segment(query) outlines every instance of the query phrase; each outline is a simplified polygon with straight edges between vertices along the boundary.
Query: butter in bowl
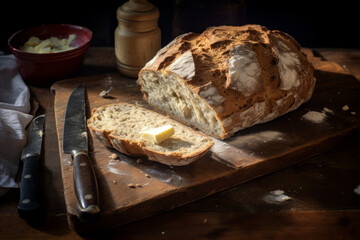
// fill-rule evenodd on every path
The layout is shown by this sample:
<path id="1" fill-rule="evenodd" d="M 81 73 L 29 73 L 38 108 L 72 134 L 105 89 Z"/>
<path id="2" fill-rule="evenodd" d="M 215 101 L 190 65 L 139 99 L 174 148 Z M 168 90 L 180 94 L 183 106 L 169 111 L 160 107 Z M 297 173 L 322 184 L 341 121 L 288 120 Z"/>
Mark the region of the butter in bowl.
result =
<path id="1" fill-rule="evenodd" d="M 64 38 L 60 39 L 56 37 L 51 37 L 44 40 L 42 40 L 35 36 L 30 37 L 28 41 L 25 42 L 23 46 L 20 47 L 20 50 L 27 52 L 34 53 L 55 53 L 70 50 L 76 48 L 73 46 L 71 46 L 71 44 L 76 37 L 76 35 L 74 34 L 70 34 L 68 38 Z"/>
<path id="2" fill-rule="evenodd" d="M 88 50 L 92 36 L 92 32 L 85 27 L 67 24 L 44 24 L 23 29 L 13 34 L 8 40 L 8 44 L 17 61 L 18 67 L 21 74 L 26 83 L 36 86 L 49 86 L 54 82 L 74 75 L 83 63 L 85 54 Z"/>

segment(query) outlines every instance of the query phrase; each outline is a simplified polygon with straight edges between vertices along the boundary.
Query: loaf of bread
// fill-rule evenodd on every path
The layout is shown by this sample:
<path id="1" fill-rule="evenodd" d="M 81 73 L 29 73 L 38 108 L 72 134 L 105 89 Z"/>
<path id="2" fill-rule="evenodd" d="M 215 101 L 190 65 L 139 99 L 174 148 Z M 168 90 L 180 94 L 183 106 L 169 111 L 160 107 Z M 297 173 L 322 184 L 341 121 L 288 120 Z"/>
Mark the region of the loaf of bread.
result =
<path id="1" fill-rule="evenodd" d="M 288 34 L 275 30 L 271 31 L 260 25 L 246 25 L 244 26 L 222 26 L 209 28 L 201 34 L 189 33 L 179 36 L 159 51 L 153 59 L 149 61 L 139 73 L 138 79 L 144 98 L 151 106 L 162 111 L 183 123 L 193 126 L 216 138 L 224 139 L 229 137 L 238 131 L 256 124 L 266 122 L 295 109 L 311 98 L 315 86 L 314 69 L 301 49 L 299 44 Z"/>
<path id="2" fill-rule="evenodd" d="M 87 122 L 89 128 L 92 135 L 107 146 L 115 149 L 125 154 L 132 156 L 141 157 L 146 156 L 150 160 L 173 166 L 179 166 L 188 164 L 196 160 L 206 153 L 211 148 L 214 143 L 208 136 L 200 132 L 196 131 L 165 116 L 157 113 L 153 111 L 130 104 L 122 103 L 117 104 L 107 105 L 92 110 L 92 115 Z M 165 125 L 172 125 L 175 131 L 174 135 L 159 144 L 152 143 L 141 139 L 141 132 L 147 130 L 160 127 Z"/>

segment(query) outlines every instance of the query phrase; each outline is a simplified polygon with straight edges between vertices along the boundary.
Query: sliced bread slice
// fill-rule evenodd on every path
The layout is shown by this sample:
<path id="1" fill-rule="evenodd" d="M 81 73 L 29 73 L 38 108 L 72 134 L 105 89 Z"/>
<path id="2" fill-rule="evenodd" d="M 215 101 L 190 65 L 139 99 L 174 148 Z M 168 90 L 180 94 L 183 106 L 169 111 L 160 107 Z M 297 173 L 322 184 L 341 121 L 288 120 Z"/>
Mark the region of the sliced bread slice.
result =
<path id="1" fill-rule="evenodd" d="M 211 148 L 214 143 L 209 136 L 183 125 L 178 122 L 158 113 L 132 104 L 122 103 L 103 106 L 93 109 L 91 118 L 87 120 L 88 127 L 92 135 L 106 145 L 128 155 L 138 157 L 146 156 L 150 160 L 155 161 L 172 166 L 179 166 L 186 165 L 198 159 L 202 156 Z M 157 144 L 141 139 L 141 132 L 147 130 L 160 127 L 166 125 L 173 125 L 175 133 L 169 138 L 162 142 Z"/>

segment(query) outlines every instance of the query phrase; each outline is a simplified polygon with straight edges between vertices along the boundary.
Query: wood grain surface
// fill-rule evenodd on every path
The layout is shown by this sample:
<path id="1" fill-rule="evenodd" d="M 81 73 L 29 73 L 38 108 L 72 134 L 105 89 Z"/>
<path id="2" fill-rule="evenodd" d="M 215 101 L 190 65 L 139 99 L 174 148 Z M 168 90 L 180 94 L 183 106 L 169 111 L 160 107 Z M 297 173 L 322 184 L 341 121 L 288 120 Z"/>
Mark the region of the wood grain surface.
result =
<path id="1" fill-rule="evenodd" d="M 89 239 L 245 239 L 358 239 L 360 235 L 360 196 L 353 191 L 360 183 L 360 144 L 359 131 L 354 131 L 326 152 L 281 170 L 257 178 L 169 211 L 127 224 L 99 234 L 80 235 L 69 227 L 67 219 L 67 207 L 65 203 L 57 133 L 54 112 L 54 97 L 48 88 L 30 87 L 32 99 L 39 104 L 38 114 L 46 113 L 43 153 L 40 159 L 41 175 L 41 199 L 44 206 L 44 222 L 35 226 L 26 222 L 17 215 L 17 207 L 19 196 L 19 189 L 10 189 L 8 193 L 0 198 L 0 239 L 28 240 L 39 239 L 60 239 L 64 240 Z M 316 68 L 330 73 L 337 72 L 347 79 L 349 74 L 356 76 L 360 82 L 360 49 L 316 49 Z M 116 67 L 114 49 L 107 47 L 91 47 L 86 56 L 84 65 L 78 76 L 90 76 L 117 72 Z M 269 193 L 279 188 L 292 198 L 282 203 L 270 203 L 263 200 Z M 309 55 L 313 54 L 311 49 L 305 49 Z M 338 89 L 344 84 L 340 80 Z M 330 61 L 321 62 L 322 58 Z"/>
<path id="2" fill-rule="evenodd" d="M 205 156 L 196 162 L 187 166 L 170 168 L 168 166 L 126 156 L 104 146 L 95 140 L 90 142 L 90 155 L 93 160 L 98 180 L 100 195 L 100 205 L 102 212 L 100 221 L 94 224 L 83 224 L 77 220 L 75 209 L 77 205 L 74 191 L 72 175 L 72 161 L 70 155 L 63 154 L 61 149 L 64 114 L 68 97 L 73 89 L 82 82 L 86 85 L 88 100 L 88 114 L 92 108 L 116 102 L 126 102 L 146 106 L 142 99 L 139 87 L 133 79 L 128 79 L 117 73 L 74 78 L 59 82 L 52 86 L 52 90 L 55 94 L 54 110 L 60 150 L 60 158 L 65 199 L 70 226 L 78 232 L 102 231 L 156 214 L 185 204 L 258 177 L 292 165 L 323 152 L 336 145 L 345 135 L 360 127 L 360 119 L 354 113 L 360 113 L 360 85 L 353 76 L 323 71 L 316 71 L 317 82 L 314 94 L 311 100 L 296 110 L 270 122 L 252 127 L 242 131 L 226 141 L 215 140 L 215 145 Z M 307 120 L 302 116 L 311 111 L 324 116 L 324 121 L 319 123 Z M 98 93 L 113 86 L 110 98 L 101 98 Z M 108 157 L 114 153 L 118 155 L 119 161 Z M 351 109 L 345 112 L 342 108 L 347 104 Z M 129 183 L 138 186 L 134 188 L 128 187 Z"/>

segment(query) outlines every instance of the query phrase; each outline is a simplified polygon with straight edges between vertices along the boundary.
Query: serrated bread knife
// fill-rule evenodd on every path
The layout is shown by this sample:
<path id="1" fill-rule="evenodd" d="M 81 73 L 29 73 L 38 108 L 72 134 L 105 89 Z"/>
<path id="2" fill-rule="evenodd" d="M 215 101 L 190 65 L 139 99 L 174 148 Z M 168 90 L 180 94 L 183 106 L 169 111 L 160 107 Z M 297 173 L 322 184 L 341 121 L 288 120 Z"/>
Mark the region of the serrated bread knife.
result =
<path id="1" fill-rule="evenodd" d="M 73 175 L 75 192 L 78 202 L 78 218 L 84 222 L 94 222 L 98 220 L 100 215 L 99 201 L 99 197 L 96 176 L 90 159 L 88 155 L 88 140 L 86 120 L 86 111 L 85 88 L 83 83 L 73 90 L 69 98 L 66 109 L 63 133 L 63 152 L 66 154 L 71 154 L 73 161 Z"/>
<path id="2" fill-rule="evenodd" d="M 39 215 L 41 207 L 39 200 L 39 160 L 41 152 L 43 137 L 45 115 L 40 115 L 33 119 L 29 126 L 28 133 L 28 140 L 26 145 L 23 150 L 21 155 L 21 159 L 23 162 L 23 167 L 20 185 L 20 198 L 18 206 L 18 213 L 21 218 L 28 220 L 33 220 L 40 216 Z"/>

